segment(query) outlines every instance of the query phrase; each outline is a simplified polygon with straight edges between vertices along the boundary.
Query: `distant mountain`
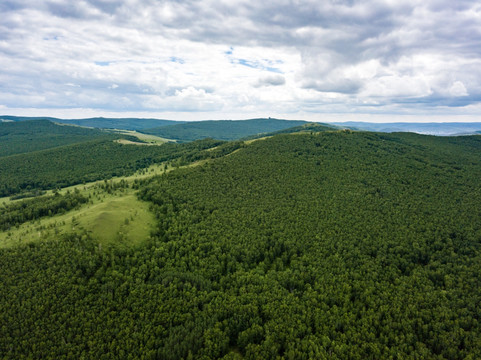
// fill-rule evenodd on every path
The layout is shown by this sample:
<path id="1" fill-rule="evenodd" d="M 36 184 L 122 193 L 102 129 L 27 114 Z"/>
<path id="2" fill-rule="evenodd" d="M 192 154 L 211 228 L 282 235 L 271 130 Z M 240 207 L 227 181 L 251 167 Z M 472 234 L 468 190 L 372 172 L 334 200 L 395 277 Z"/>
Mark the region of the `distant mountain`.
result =
<path id="1" fill-rule="evenodd" d="M 106 118 L 100 117 L 80 119 L 64 119 L 49 117 L 21 117 L 4 115 L 6 116 L 0 116 L 0 121 L 16 121 L 14 122 L 33 120 L 49 120 L 54 122 L 93 128 L 117 129 L 128 130 L 138 130 L 151 128 L 179 123 L 178 121 L 170 120 L 154 119 L 132 118 Z"/>
<path id="2" fill-rule="evenodd" d="M 258 134 L 269 133 L 307 124 L 307 121 L 293 120 L 283 120 L 268 118 L 258 118 L 260 119 L 238 120 L 200 121 L 183 123 L 144 130 L 142 132 L 158 136 L 183 142 L 191 141 L 206 138 L 212 138 L 222 140 L 235 140 Z"/>
<path id="3" fill-rule="evenodd" d="M 356 130 L 372 131 L 379 132 L 413 132 L 421 134 L 444 136 L 479 134 L 481 131 L 481 122 L 471 123 L 452 122 L 446 123 L 407 123 L 403 122 L 389 123 L 375 123 L 351 121 L 349 122 L 334 122 L 333 124 Z"/>
<path id="4" fill-rule="evenodd" d="M 49 120 L 53 122 L 102 129 L 136 130 L 166 138 L 184 142 L 207 138 L 213 138 L 223 140 L 234 140 L 264 134 L 270 134 L 311 123 L 303 120 L 283 120 L 268 118 L 263 118 L 243 120 L 230 120 L 180 121 L 149 118 L 108 118 L 100 117 L 77 119 L 65 119 L 50 117 L 28 117 L 5 115 L 0 115 L 0 123 L 36 120 Z M 354 121 L 334 122 L 320 125 L 347 128 L 354 130 L 382 132 L 412 132 L 421 134 L 445 136 L 481 134 L 481 122 L 465 123 L 467 122 L 421 123 L 393 122 L 389 123 L 378 123 Z"/>
<path id="5" fill-rule="evenodd" d="M 0 115 L 0 123 L 3 122 L 17 122 L 21 121 L 40 120 L 48 120 L 52 121 L 61 120 L 56 118 L 50 117 L 28 117 L 18 116 L 4 115 Z"/>

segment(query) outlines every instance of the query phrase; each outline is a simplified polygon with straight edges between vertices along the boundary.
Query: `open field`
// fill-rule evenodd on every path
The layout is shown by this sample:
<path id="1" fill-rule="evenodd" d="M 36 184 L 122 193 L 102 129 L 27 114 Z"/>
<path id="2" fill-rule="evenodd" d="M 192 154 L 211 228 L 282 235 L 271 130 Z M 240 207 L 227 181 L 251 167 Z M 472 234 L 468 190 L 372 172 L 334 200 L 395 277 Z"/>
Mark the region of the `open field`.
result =
<path id="1" fill-rule="evenodd" d="M 133 136 L 144 142 L 145 143 L 137 143 L 132 141 L 124 140 L 118 142 L 130 144 L 147 145 L 159 145 L 163 144 L 167 142 L 174 142 L 176 141 L 172 140 L 153 135 L 149 134 L 146 134 L 135 131 L 127 130 L 115 130 L 116 133 Z"/>
<path id="2" fill-rule="evenodd" d="M 148 203 L 138 200 L 132 189 L 122 189 L 123 192 L 110 194 L 98 188 L 90 187 L 82 191 L 82 195 L 91 197 L 89 203 L 69 212 L 28 222 L 4 232 L 0 232 L 0 247 L 8 247 L 22 243 L 26 243 L 41 239 L 54 240 L 60 235 L 74 231 L 79 232 L 85 231 L 97 239 L 102 244 L 106 245 L 116 243 L 122 245 L 126 244 L 135 245 L 148 238 L 154 225 L 154 216 L 149 211 Z"/>
<path id="3" fill-rule="evenodd" d="M 27 243 L 41 239 L 52 240 L 56 239 L 59 235 L 71 232 L 85 231 L 105 245 L 115 244 L 120 245 L 137 245 L 150 236 L 150 232 L 155 224 L 154 216 L 149 210 L 148 203 L 138 200 L 135 191 L 129 186 L 135 181 L 149 178 L 175 169 L 175 167 L 165 164 L 154 164 L 148 168 L 140 170 L 132 176 L 114 178 L 108 181 L 99 181 L 67 187 L 59 190 L 60 194 L 77 191 L 90 199 L 89 203 L 79 208 L 66 213 L 27 222 L 8 231 L 0 232 L 0 248 L 13 246 L 23 243 Z M 21 201 L 24 199 L 12 200 L 8 197 L 2 197 L 0 201 L 0 206 L 13 202 Z M 207 160 L 203 160 L 184 166 L 191 167 L 203 164 Z M 118 187 L 123 184 L 121 188 L 110 192 L 105 188 L 114 188 Z M 44 195 L 52 195 L 55 191 L 49 190 Z"/>

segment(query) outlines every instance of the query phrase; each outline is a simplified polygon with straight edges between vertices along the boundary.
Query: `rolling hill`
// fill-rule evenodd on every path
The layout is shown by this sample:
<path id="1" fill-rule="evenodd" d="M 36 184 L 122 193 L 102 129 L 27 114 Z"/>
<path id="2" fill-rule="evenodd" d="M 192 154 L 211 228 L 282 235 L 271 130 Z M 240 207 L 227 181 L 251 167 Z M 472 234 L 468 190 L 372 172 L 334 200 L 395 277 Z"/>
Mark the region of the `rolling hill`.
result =
<path id="1" fill-rule="evenodd" d="M 193 158 L 200 159 L 215 156 L 216 151 L 204 152 L 202 151 L 222 145 L 222 141 L 204 140 L 182 144 L 169 143 L 158 146 L 142 146 L 129 144 L 125 145 L 115 142 L 111 139 L 98 139 L 22 154 L 0 157 L 0 196 L 19 196 L 41 190 L 54 189 L 113 177 L 130 175 L 153 164 L 175 160 L 179 164 Z"/>
<path id="2" fill-rule="evenodd" d="M 258 134 L 269 133 L 302 125 L 308 123 L 304 121 L 290 120 L 281 120 L 268 118 L 270 119 L 229 120 L 205 121 L 190 122 L 155 128 L 142 130 L 142 132 L 158 136 L 183 142 L 191 141 L 206 138 L 212 138 L 222 140 L 235 140 Z"/>
<path id="3" fill-rule="evenodd" d="M 91 140 L 96 139 L 115 139 L 113 135 L 97 129 L 90 129 L 73 126 L 59 125 L 47 120 L 27 120 L 29 121 L 11 122 L 0 122 L 0 157 L 5 156 L 23 153 L 27 153 Z"/>
<path id="4" fill-rule="evenodd" d="M 178 359 L 370 359 L 418 358 L 427 359 L 473 359 L 481 357 L 481 326 L 479 322 L 481 247 L 481 136 L 448 137 L 344 131 L 303 131 L 250 141 L 220 143 L 216 146 L 188 153 L 181 164 L 203 159 L 194 166 L 170 166 L 171 171 L 132 182 L 121 180 L 38 201 L 3 205 L 5 212 L 21 225 L 1 223 L 4 228 L 10 225 L 9 246 L 0 247 L 0 309 L 0 358 L 127 358 Z M 149 235 L 128 246 L 129 222 L 135 227 L 153 226 Z M 141 226 L 129 202 L 149 220 Z M 106 229 L 110 220 L 117 230 L 98 235 L 93 229 Z M 27 235 L 36 239 L 24 244 L 13 237 Z M 190 144 L 165 144 L 177 149 Z M 51 216 L 37 219 L 51 209 Z M 118 211 L 121 221 L 112 212 Z"/>
<path id="5" fill-rule="evenodd" d="M 49 120 L 53 122 L 85 127 L 110 129 L 133 130 L 137 130 L 175 124 L 179 121 L 155 119 L 133 118 L 107 118 L 101 117 L 78 119 L 64 119 L 49 117 L 25 117 L 2 115 L 4 116 L 0 116 L 0 120 L 9 122 L 14 121 L 14 122 L 36 120 Z"/>

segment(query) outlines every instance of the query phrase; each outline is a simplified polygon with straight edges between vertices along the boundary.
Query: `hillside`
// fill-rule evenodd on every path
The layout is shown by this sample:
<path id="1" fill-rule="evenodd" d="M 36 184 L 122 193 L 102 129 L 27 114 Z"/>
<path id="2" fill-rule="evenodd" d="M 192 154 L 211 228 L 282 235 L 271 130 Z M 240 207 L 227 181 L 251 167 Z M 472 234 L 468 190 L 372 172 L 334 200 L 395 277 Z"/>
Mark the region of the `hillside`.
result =
<path id="1" fill-rule="evenodd" d="M 137 189 L 144 212 L 149 206 L 156 224 L 149 237 L 132 247 L 109 244 L 79 226 L 95 220 L 86 215 L 66 225 L 74 232 L 0 249 L 0 281 L 3 285 L 0 301 L 0 358 L 119 358 L 188 359 L 392 359 L 398 358 L 457 359 L 481 358 L 481 327 L 479 323 L 481 240 L 481 136 L 437 138 L 412 134 L 387 134 L 341 131 L 283 134 L 246 143 L 227 143 L 207 151 L 213 156 L 197 166 L 182 167 L 145 180 L 93 188 L 91 196 L 100 199 L 109 191 L 106 199 L 122 209 L 122 218 L 130 216 L 124 209 L 126 196 Z M 81 191 L 59 208 L 55 203 L 65 199 L 52 197 L 52 220 L 48 226 L 66 221 L 59 217 L 72 207 L 97 206 L 82 203 L 90 197 Z M 21 205 L 14 204 L 7 211 L 26 226 L 30 220 L 21 217 Z M 191 153 L 187 160 L 208 159 Z M 98 205 L 101 213 L 108 211 L 109 205 Z M 45 213 L 47 202 L 35 205 Z"/>
<path id="2" fill-rule="evenodd" d="M 42 150 L 101 138 L 110 139 L 114 138 L 111 134 L 95 129 L 88 129 L 75 126 L 58 125 L 48 120 L 27 120 L 29 121 L 11 122 L 0 122 L 0 157 L 5 156 Z"/>
<path id="3" fill-rule="evenodd" d="M 74 124 L 80 126 L 98 128 L 114 129 L 131 130 L 138 130 L 147 129 L 160 126 L 164 126 L 179 123 L 178 121 L 157 119 L 129 118 L 110 118 L 96 117 L 98 118 L 74 119 L 59 119 L 58 122 L 69 124 Z"/>
<path id="4" fill-rule="evenodd" d="M 86 127 L 112 129 L 133 130 L 137 130 L 151 128 L 159 126 L 171 125 L 179 122 L 170 120 L 134 118 L 107 118 L 101 117 L 78 119 L 64 119 L 48 117 L 30 117 L 10 116 L 5 115 L 0 116 L 0 120 L 13 121 L 12 122 L 38 120 L 49 120 L 53 122 Z"/>
<path id="5" fill-rule="evenodd" d="M 34 193 L 39 190 L 54 189 L 97 180 L 108 179 L 115 176 L 125 176 L 133 174 L 137 170 L 146 168 L 152 164 L 175 160 L 180 163 L 193 158 L 199 159 L 213 156 L 215 152 L 202 153 L 202 151 L 221 145 L 223 141 L 204 140 L 183 144 L 170 143 L 157 146 L 124 145 L 109 139 L 98 139 L 34 152 L 2 157 L 0 159 L 0 197 Z"/>
<path id="6" fill-rule="evenodd" d="M 143 132 L 165 138 L 177 140 L 182 142 L 186 142 L 206 138 L 212 138 L 222 140 L 235 140 L 262 133 L 269 133 L 305 124 L 306 121 L 269 119 L 261 119 L 239 120 L 235 121 L 231 120 L 205 121 L 201 121 L 184 123 L 150 129 L 142 130 Z"/>
<path id="7" fill-rule="evenodd" d="M 340 130 L 343 128 L 339 126 L 334 126 L 329 124 L 319 123 L 307 123 L 300 125 L 268 133 L 262 133 L 242 138 L 242 140 L 251 140 L 283 134 L 291 134 L 308 133 L 312 133 L 328 131 Z"/>

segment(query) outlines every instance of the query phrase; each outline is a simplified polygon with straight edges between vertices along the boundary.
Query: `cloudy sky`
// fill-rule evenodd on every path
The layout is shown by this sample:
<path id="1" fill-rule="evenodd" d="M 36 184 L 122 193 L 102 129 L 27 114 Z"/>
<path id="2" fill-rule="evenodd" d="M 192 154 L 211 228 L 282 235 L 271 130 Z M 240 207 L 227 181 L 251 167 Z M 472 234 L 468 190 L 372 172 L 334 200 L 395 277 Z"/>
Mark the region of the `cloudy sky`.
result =
<path id="1" fill-rule="evenodd" d="M 203 119 L 240 119 L 258 116 L 313 120 L 418 121 L 481 121 L 481 2 L 472 0 L 284 0 L 270 1 L 248 0 L 75 0 L 0 0 L 0 114 L 53 116 L 70 118 L 94 116 L 131 116 L 194 120 Z"/>

